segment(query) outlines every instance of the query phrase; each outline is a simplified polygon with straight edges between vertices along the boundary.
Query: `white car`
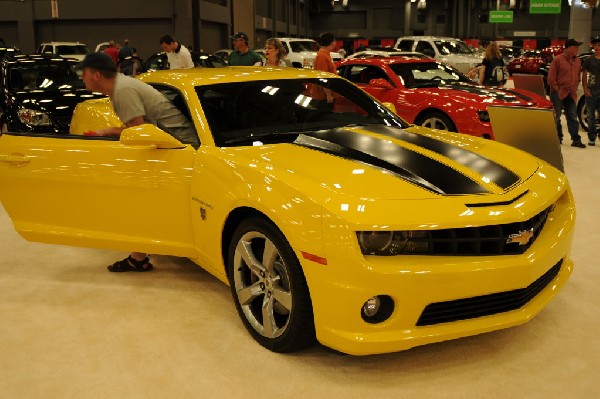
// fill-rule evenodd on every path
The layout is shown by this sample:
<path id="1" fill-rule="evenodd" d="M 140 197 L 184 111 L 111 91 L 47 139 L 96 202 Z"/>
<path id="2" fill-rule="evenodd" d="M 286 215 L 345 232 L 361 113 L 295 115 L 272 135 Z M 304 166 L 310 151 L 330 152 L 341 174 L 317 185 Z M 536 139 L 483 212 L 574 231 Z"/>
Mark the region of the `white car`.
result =
<path id="1" fill-rule="evenodd" d="M 402 51 L 392 48 L 388 48 L 384 49 L 368 49 L 363 51 L 359 51 L 354 53 L 345 59 L 364 58 L 382 58 L 399 57 L 424 58 L 430 58 L 421 53 L 409 51 Z"/>
<path id="2" fill-rule="evenodd" d="M 461 40 L 456 38 L 428 36 L 409 36 L 398 38 L 394 47 L 402 51 L 415 51 L 450 65 L 466 75 L 470 70 L 482 62 L 482 57 L 473 51 L 471 47 Z"/>
<path id="3" fill-rule="evenodd" d="M 313 68 L 314 60 L 319 47 L 318 43 L 314 40 L 305 38 L 278 38 L 284 45 L 287 51 L 287 59 L 292 67 L 301 68 Z M 342 58 L 338 52 L 330 52 L 331 56 L 334 62 L 342 60 Z"/>
<path id="4" fill-rule="evenodd" d="M 39 45 L 36 51 L 37 54 L 53 54 L 58 55 L 64 58 L 73 58 L 82 61 L 87 54 L 91 52 L 89 48 L 83 43 L 79 42 L 47 42 Z"/>

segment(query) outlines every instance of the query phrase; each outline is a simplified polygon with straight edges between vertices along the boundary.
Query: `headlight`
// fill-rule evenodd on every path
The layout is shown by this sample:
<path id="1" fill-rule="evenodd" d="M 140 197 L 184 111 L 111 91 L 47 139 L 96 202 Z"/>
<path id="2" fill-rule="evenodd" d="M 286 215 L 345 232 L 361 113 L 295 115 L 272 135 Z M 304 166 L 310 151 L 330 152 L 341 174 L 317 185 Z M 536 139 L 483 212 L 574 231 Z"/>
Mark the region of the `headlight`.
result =
<path id="1" fill-rule="evenodd" d="M 478 117 L 481 122 L 490 122 L 489 113 L 486 111 L 477 111 L 477 113 Z"/>
<path id="2" fill-rule="evenodd" d="M 22 123 L 35 126 L 46 126 L 53 125 L 48 114 L 44 112 L 25 108 L 23 109 L 19 109 L 17 112 L 19 119 Z"/>
<path id="3" fill-rule="evenodd" d="M 429 253 L 430 245 L 430 240 L 428 239 L 426 231 L 362 231 L 356 233 L 361 251 L 365 255 L 373 255 L 388 256 L 404 254 L 425 254 Z"/>

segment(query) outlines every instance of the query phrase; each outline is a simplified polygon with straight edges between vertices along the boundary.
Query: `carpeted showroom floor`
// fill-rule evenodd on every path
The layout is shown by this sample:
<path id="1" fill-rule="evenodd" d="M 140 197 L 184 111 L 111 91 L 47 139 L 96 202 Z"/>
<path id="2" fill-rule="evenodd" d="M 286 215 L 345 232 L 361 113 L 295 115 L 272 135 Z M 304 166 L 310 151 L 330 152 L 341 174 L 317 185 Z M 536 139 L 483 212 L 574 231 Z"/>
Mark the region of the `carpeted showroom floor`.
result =
<path id="1" fill-rule="evenodd" d="M 566 286 L 541 314 L 527 324 L 509 329 L 417 348 L 393 354 L 358 357 L 340 355 L 319 345 L 300 353 L 284 355 L 269 352 L 254 342 L 241 324 L 231 299 L 229 288 L 186 259 L 158 256 L 152 259 L 157 269 L 150 273 L 108 273 L 105 266 L 126 255 L 121 252 L 49 245 L 26 242 L 16 234 L 4 210 L 0 207 L 0 399 L 97 398 L 405 398 L 599 398 L 600 392 L 600 259 L 599 229 L 600 217 L 600 147 L 572 148 L 567 144 L 562 146 L 566 172 L 573 189 L 578 209 L 578 216 L 572 256 L 576 269 Z"/>

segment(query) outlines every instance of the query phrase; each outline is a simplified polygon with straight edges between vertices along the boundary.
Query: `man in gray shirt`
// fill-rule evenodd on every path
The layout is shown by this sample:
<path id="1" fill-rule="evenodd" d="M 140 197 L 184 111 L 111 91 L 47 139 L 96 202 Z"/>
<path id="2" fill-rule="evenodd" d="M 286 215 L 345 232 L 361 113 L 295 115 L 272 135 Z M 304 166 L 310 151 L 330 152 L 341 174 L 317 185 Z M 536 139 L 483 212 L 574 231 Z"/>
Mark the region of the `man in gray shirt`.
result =
<path id="1" fill-rule="evenodd" d="M 199 142 L 197 134 L 190 120 L 181 113 L 165 96 L 151 86 L 137 79 L 117 73 L 115 65 L 107 54 L 98 52 L 88 54 L 78 67 L 83 70 L 83 80 L 88 90 L 102 93 L 110 97 L 114 111 L 125 126 L 108 128 L 95 131 L 93 135 L 110 136 L 119 136 L 124 129 L 147 123 L 153 124 L 170 134 L 182 142 L 198 148 Z M 108 266 L 108 270 L 112 272 L 139 271 L 150 271 L 153 267 L 146 253 L 132 252 L 127 258 Z"/>

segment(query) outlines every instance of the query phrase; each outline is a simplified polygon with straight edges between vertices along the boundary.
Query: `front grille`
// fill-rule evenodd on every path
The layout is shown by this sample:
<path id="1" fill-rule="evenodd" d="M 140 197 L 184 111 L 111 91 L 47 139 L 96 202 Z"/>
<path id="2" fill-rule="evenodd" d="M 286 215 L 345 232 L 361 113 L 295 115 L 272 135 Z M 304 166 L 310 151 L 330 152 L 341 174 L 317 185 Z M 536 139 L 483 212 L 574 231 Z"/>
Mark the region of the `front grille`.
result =
<path id="1" fill-rule="evenodd" d="M 506 312 L 518 309 L 526 304 L 542 291 L 559 273 L 563 261 L 561 260 L 543 275 L 527 287 L 510 291 L 462 299 L 444 302 L 434 303 L 427 306 L 421 315 L 416 326 L 424 326 L 475 318 L 485 316 Z"/>
<path id="2" fill-rule="evenodd" d="M 502 255 L 523 254 L 533 243 L 539 235 L 552 209 L 552 205 L 527 221 L 500 225 L 493 225 L 477 227 L 434 230 L 426 230 L 426 237 L 411 237 L 406 247 L 410 248 L 412 243 L 416 247 L 428 247 L 428 252 L 418 254 L 439 255 L 474 256 L 479 255 Z M 530 236 L 527 242 L 520 243 L 516 240 L 508 243 L 510 235 L 526 234 Z M 428 245 L 418 245 L 426 241 Z"/>

